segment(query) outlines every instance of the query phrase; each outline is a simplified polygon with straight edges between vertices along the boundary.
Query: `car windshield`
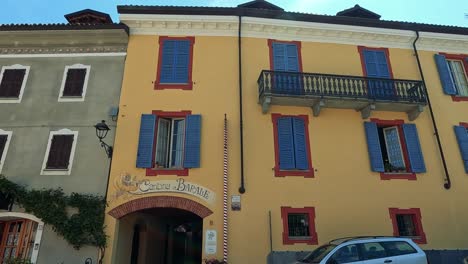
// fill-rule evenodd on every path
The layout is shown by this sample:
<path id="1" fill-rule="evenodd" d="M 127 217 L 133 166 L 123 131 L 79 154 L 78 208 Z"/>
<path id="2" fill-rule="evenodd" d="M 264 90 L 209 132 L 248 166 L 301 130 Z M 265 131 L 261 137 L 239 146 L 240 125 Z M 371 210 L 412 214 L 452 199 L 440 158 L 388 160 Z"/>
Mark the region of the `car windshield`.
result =
<path id="1" fill-rule="evenodd" d="M 328 244 L 329 245 L 324 245 L 318 248 L 313 251 L 302 260 L 303 262 L 310 263 L 318 263 L 331 251 L 336 247 L 336 245 Z"/>

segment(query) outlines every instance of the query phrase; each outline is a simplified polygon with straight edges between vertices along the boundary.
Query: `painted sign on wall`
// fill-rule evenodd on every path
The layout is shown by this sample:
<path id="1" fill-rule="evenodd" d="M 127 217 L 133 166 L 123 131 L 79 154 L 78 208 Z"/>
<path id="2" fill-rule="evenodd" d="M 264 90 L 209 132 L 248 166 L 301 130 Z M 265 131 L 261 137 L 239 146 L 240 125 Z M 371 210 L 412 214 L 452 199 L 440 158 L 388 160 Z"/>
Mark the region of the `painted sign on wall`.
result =
<path id="1" fill-rule="evenodd" d="M 165 193 L 169 192 L 182 193 L 189 195 L 194 196 L 203 200 L 209 203 L 214 203 L 215 199 L 215 193 L 211 190 L 205 187 L 192 182 L 187 181 L 182 178 L 171 180 L 157 180 L 153 181 L 147 180 L 136 180 L 131 177 L 121 177 L 122 185 L 126 186 L 125 190 L 129 193 L 137 195 L 152 193 Z"/>

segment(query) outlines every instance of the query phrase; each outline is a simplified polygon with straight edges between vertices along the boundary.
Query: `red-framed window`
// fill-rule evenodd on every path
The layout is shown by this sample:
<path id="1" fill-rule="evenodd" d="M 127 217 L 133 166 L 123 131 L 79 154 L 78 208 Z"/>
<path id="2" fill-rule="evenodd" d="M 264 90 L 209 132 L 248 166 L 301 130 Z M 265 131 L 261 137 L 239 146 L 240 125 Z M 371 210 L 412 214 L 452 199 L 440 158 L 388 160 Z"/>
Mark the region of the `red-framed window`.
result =
<path id="1" fill-rule="evenodd" d="M 468 101 L 468 55 L 464 54 L 454 54 L 440 53 L 435 55 L 435 60 L 442 86 L 445 94 L 451 95 L 453 101 L 457 102 L 462 101 Z"/>
<path id="2" fill-rule="evenodd" d="M 276 177 L 293 176 L 314 177 L 314 171 L 312 165 L 310 149 L 310 144 L 308 124 L 309 123 L 308 115 L 284 115 L 273 112 L 272 117 L 274 138 L 275 160 L 275 165 L 274 169 Z"/>
<path id="3" fill-rule="evenodd" d="M 195 41 L 195 37 L 175 37 L 159 36 L 159 50 L 157 74 L 155 85 L 155 90 L 164 89 L 173 89 L 192 90 L 193 86 L 192 77 L 193 55 L 193 48 Z"/>
<path id="4" fill-rule="evenodd" d="M 270 70 L 281 71 L 303 72 L 301 49 L 301 41 L 283 41 L 271 39 L 268 39 L 269 52 L 270 58 Z"/>
<path id="5" fill-rule="evenodd" d="M 162 142 L 158 142 L 158 134 L 163 132 L 159 130 L 162 123 L 171 123 L 165 128 L 170 130 L 165 132 L 168 136 L 167 140 L 169 141 L 174 135 L 169 135 L 174 133 L 174 126 L 177 120 L 181 122 L 185 121 L 186 117 L 191 114 L 191 111 L 187 110 L 176 112 L 170 112 L 158 110 L 153 110 L 152 114 L 157 116 L 156 120 L 154 137 L 153 158 L 152 157 L 153 164 L 153 168 L 147 168 L 146 172 L 146 176 L 167 175 L 188 176 L 188 168 L 183 168 L 183 160 L 178 160 L 176 164 L 174 161 L 170 161 L 170 157 L 166 156 L 167 158 L 166 164 L 158 164 L 158 160 L 164 160 L 158 157 L 158 145 Z M 184 145 L 184 138 L 180 138 L 182 142 L 178 143 Z M 183 159 L 183 154 L 184 150 L 182 150 L 182 157 L 178 157 Z M 180 134 L 178 135 L 185 135 L 185 131 Z M 167 151 L 171 152 L 171 147 L 167 147 L 170 149 Z M 168 141 L 167 146 L 171 144 Z M 179 126 L 183 124 L 181 123 Z M 159 140 L 161 140 L 160 136 Z M 178 167 L 180 168 L 173 168 Z"/>
<path id="6" fill-rule="evenodd" d="M 416 173 L 421 173 L 426 171 L 424 160 L 420 144 L 417 130 L 415 124 L 405 124 L 403 120 L 384 120 L 372 118 L 369 122 L 364 122 L 371 168 L 373 171 L 380 172 L 381 180 L 398 179 L 416 180 Z"/>
<path id="7" fill-rule="evenodd" d="M 281 214 L 283 225 L 283 231 L 282 235 L 283 239 L 283 244 L 288 245 L 299 243 L 305 243 L 309 245 L 318 245 L 318 237 L 316 232 L 315 223 L 315 208 L 313 207 L 295 208 L 282 206 L 281 209 Z"/>
<path id="8" fill-rule="evenodd" d="M 396 208 L 389 208 L 389 212 L 392 223 L 393 229 L 393 235 L 398 236 L 411 238 L 415 243 L 422 244 L 427 244 L 426 236 L 423 229 L 421 213 L 419 208 L 402 209 Z"/>
<path id="9" fill-rule="evenodd" d="M 364 76 L 382 78 L 386 78 L 393 79 L 393 73 L 389 55 L 389 48 L 378 48 L 374 47 L 358 46 L 358 51 L 360 56 L 362 69 Z"/>

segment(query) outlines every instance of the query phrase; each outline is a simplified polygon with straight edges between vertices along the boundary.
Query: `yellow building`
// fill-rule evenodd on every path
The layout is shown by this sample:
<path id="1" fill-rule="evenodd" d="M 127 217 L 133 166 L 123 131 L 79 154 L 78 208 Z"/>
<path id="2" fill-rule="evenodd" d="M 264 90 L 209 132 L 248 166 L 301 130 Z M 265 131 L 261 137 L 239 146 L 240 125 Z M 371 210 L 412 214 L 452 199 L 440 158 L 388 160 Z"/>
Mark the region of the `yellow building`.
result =
<path id="1" fill-rule="evenodd" d="M 466 199 L 468 195 L 468 124 L 468 84 L 467 80 L 468 28 L 462 28 L 380 20 L 380 16 L 358 6 L 339 12 L 335 17 L 287 12 L 269 2 L 257 0 L 231 8 L 140 6 L 119 6 L 120 20 L 129 26 L 130 32 L 113 161 L 110 175 L 106 221 L 109 242 L 104 263 L 200 263 L 202 259 L 225 258 L 231 263 L 285 263 L 294 260 L 298 251 L 309 251 L 334 238 L 364 235 L 397 235 L 411 237 L 428 252 L 432 264 L 468 253 L 468 213 Z"/>

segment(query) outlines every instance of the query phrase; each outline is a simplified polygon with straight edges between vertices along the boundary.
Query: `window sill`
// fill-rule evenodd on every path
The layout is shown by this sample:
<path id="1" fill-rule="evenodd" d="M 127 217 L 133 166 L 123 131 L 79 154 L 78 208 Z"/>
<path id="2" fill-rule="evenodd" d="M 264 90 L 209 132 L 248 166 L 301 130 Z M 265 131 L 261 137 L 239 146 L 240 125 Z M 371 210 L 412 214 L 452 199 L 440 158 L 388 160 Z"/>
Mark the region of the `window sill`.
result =
<path id="1" fill-rule="evenodd" d="M 179 83 L 181 84 L 173 83 L 155 83 L 154 88 L 156 90 L 173 89 L 188 90 L 192 90 L 193 86 L 194 85 L 190 82 L 191 83 Z"/>
<path id="2" fill-rule="evenodd" d="M 44 169 L 41 171 L 41 175 L 70 175 L 71 172 L 70 169 Z"/>
<path id="3" fill-rule="evenodd" d="M 188 168 L 174 169 L 155 168 L 147 168 L 146 171 L 146 176 L 168 175 L 184 176 L 188 176 L 188 172 L 189 172 Z"/>
<path id="4" fill-rule="evenodd" d="M 283 240 L 283 244 L 288 245 L 303 243 L 307 244 L 308 245 L 317 245 L 318 243 L 317 239 L 313 237 L 288 237 Z"/>
<path id="5" fill-rule="evenodd" d="M 383 172 L 380 173 L 381 180 L 401 179 L 412 180 L 417 180 L 416 175 L 417 174 L 409 172 L 401 173 Z"/>
<path id="6" fill-rule="evenodd" d="M 467 101 L 468 101 L 468 96 L 458 96 L 452 95 L 452 99 L 454 102 Z"/>
<path id="7" fill-rule="evenodd" d="M 19 103 L 21 102 L 21 98 L 15 97 L 0 97 L 0 103 Z"/>
<path id="8" fill-rule="evenodd" d="M 280 170 L 280 169 L 276 167 L 274 168 L 275 172 L 275 177 L 297 176 L 301 176 L 305 178 L 314 178 L 314 171 L 313 167 L 311 170 Z"/>
<path id="9" fill-rule="evenodd" d="M 58 102 L 82 102 L 84 101 L 84 97 L 82 96 L 62 96 L 58 98 Z"/>

